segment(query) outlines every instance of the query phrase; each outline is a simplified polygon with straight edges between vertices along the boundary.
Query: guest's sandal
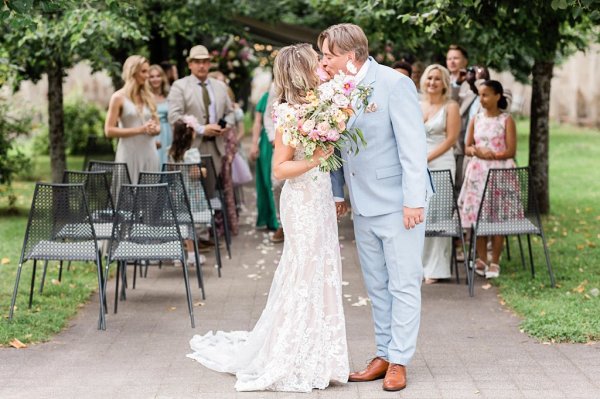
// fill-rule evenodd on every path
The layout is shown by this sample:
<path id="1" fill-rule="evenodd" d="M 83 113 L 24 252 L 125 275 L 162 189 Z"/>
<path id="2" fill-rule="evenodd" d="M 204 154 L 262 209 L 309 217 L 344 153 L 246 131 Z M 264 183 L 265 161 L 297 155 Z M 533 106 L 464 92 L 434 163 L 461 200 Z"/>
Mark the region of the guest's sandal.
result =
<path id="1" fill-rule="evenodd" d="M 488 279 L 496 278 L 499 277 L 500 270 L 500 266 L 499 265 L 495 263 L 491 263 L 489 266 L 487 271 L 486 272 L 485 277 Z"/>
<path id="2" fill-rule="evenodd" d="M 477 258 L 475 262 L 475 273 L 479 275 L 480 276 L 485 277 L 488 270 L 488 265 L 479 258 Z"/>

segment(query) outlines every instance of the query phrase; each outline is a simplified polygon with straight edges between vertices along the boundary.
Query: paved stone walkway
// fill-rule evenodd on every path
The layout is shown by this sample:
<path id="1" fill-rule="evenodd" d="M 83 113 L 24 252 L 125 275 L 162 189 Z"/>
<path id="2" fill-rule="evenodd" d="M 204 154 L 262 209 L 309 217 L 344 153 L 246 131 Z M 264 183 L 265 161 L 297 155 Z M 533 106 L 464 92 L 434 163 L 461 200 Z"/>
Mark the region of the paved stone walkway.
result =
<path id="1" fill-rule="evenodd" d="M 210 265 L 204 265 L 207 299 L 201 302 L 198 288 L 193 288 L 196 328 L 191 330 L 186 304 L 181 270 L 172 266 L 151 269 L 147 279 L 138 279 L 136 290 L 129 289 L 127 301 L 119 304 L 119 314 L 108 313 L 107 330 L 103 332 L 96 330 L 97 310 L 96 295 L 67 328 L 50 342 L 20 350 L 0 348 L 0 398 L 217 398 L 364 398 L 600 398 L 600 345 L 547 345 L 539 343 L 518 331 L 519 320 L 499 304 L 496 289 L 482 290 L 483 279 L 477 281 L 475 298 L 468 298 L 466 285 L 449 283 L 423 287 L 422 321 L 417 353 L 408 371 L 408 387 L 400 393 L 387 393 L 381 390 L 381 381 L 369 383 L 353 383 L 307 394 L 267 393 L 235 393 L 233 376 L 216 373 L 185 357 L 189 350 L 188 342 L 193 334 L 202 334 L 210 330 L 251 329 L 261 313 L 282 246 L 268 244 L 267 235 L 253 229 L 253 215 L 247 211 L 243 216 L 240 235 L 234 239 L 233 259 L 225 262 L 221 279 Z M 375 351 L 370 311 L 360 273 L 350 220 L 346 217 L 340 228 L 344 269 L 344 296 L 351 369 L 362 368 Z M 108 295 L 111 309 L 114 286 L 113 279 Z"/>

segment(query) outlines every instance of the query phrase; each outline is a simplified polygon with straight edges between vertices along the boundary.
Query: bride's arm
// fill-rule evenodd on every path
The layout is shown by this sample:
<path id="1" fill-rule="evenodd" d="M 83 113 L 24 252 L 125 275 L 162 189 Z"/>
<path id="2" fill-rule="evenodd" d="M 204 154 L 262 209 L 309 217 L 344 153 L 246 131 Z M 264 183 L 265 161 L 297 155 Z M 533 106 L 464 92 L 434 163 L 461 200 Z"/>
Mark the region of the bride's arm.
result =
<path id="1" fill-rule="evenodd" d="M 333 152 L 333 146 L 326 152 L 318 148 L 313 155 L 312 159 L 294 160 L 293 159 L 295 148 L 283 144 L 281 131 L 277 128 L 274 144 L 275 142 L 275 147 L 273 159 L 273 175 L 279 180 L 291 179 L 301 175 L 320 164 L 320 159 L 322 158 L 327 159 Z"/>

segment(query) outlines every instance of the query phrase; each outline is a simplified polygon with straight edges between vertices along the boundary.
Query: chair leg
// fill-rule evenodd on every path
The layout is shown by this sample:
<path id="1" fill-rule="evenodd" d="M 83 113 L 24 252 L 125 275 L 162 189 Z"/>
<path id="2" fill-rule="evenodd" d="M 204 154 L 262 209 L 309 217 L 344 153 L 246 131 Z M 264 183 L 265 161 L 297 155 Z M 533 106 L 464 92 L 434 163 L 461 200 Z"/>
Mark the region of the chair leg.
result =
<path id="1" fill-rule="evenodd" d="M 105 277 L 103 281 L 103 287 L 105 298 L 105 302 L 107 302 L 107 287 L 109 275 L 109 266 L 108 257 L 106 260 L 105 272 L 104 273 Z M 106 309 L 106 313 L 108 313 L 107 307 Z"/>
<path id="2" fill-rule="evenodd" d="M 505 245 L 507 256 L 507 260 L 509 261 L 511 260 L 510 247 L 509 240 L 509 236 L 505 236 Z"/>
<path id="3" fill-rule="evenodd" d="M 133 279 L 132 289 L 135 289 L 136 287 L 136 279 L 138 266 L 137 262 L 138 261 L 134 262 L 134 266 Z M 141 266 L 140 264 L 140 268 L 141 270 Z M 140 277 L 142 277 L 141 275 Z"/>
<path id="4" fill-rule="evenodd" d="M 62 280 L 63 263 L 62 259 L 59 263 L 59 270 L 58 281 L 61 282 Z"/>
<path id="5" fill-rule="evenodd" d="M 551 283 L 551 288 L 555 288 L 556 284 L 555 283 L 555 279 L 553 271 L 551 266 L 549 254 L 549 249 L 548 251 L 546 240 L 543 231 L 542 232 L 541 230 L 540 235 L 542 239 L 543 247 L 546 260 L 547 267 Z"/>
<path id="6" fill-rule="evenodd" d="M 119 289 L 119 282 L 121 270 L 121 262 L 123 261 L 118 261 L 117 264 L 117 268 L 115 282 L 115 289 L 114 312 L 116 315 L 118 307 L 118 303 L 119 297 L 118 299 Z"/>
<path id="7" fill-rule="evenodd" d="M 17 277 L 16 275 L 15 285 L 11 301 L 11 305 L 9 313 L 9 320 L 12 320 L 15 306 L 18 289 L 21 273 L 22 267 L 22 263 L 19 263 L 17 271 Z"/>
<path id="8" fill-rule="evenodd" d="M 201 265 L 199 259 L 199 252 L 197 244 L 197 242 L 195 234 L 194 234 L 192 239 L 194 248 L 194 252 L 196 264 L 196 272 L 198 283 L 199 288 L 201 289 L 202 295 L 202 300 L 206 299 L 205 294 L 205 290 L 203 280 L 202 270 Z"/>
<path id="9" fill-rule="evenodd" d="M 142 277 L 147 278 L 148 272 L 150 261 L 148 260 L 146 260 L 145 266 L 144 275 L 144 276 Z M 141 277 L 142 270 L 140 270 L 140 275 Z"/>
<path id="10" fill-rule="evenodd" d="M 473 294 L 473 277 L 470 272 L 471 272 L 472 268 L 469 268 L 469 263 L 467 258 L 467 253 L 466 246 L 464 238 L 464 235 L 461 235 L 461 243 L 463 251 L 463 254 L 465 254 L 464 264 L 465 268 L 466 278 L 466 282 L 468 286 L 469 292 L 469 294 L 472 298 Z"/>
<path id="11" fill-rule="evenodd" d="M 120 294 L 120 300 L 126 300 L 126 296 L 127 280 L 127 261 L 122 261 L 122 268 L 121 272 L 122 286 Z"/>
<path id="12" fill-rule="evenodd" d="M 98 253 L 96 261 L 98 278 L 99 296 L 99 303 L 100 309 L 98 330 L 106 330 L 105 310 L 106 304 L 105 298 L 105 294 L 103 290 L 104 286 L 104 279 L 102 269 L 101 257 Z"/>
<path id="13" fill-rule="evenodd" d="M 32 275 L 30 291 L 29 300 L 29 308 L 33 307 L 32 306 L 32 302 L 34 287 L 36 271 L 37 260 L 34 259 Z"/>
<path id="14" fill-rule="evenodd" d="M 452 253 L 450 263 L 451 261 L 451 271 L 453 267 L 456 275 L 456 283 L 458 284 L 460 283 L 460 279 L 459 274 L 457 257 L 456 248 L 453 241 L 453 238 L 451 238 Z"/>
<path id="15" fill-rule="evenodd" d="M 523 248 L 522 246 L 521 235 L 517 235 L 518 242 L 519 246 L 520 253 L 522 265 L 523 270 L 527 269 L 526 268 L 526 265 Z"/>
<path id="16" fill-rule="evenodd" d="M 535 273 L 533 257 L 532 252 L 531 243 L 530 234 L 527 234 L 527 239 L 529 255 L 530 263 L 532 278 L 535 278 Z"/>
<path id="17" fill-rule="evenodd" d="M 184 282 L 185 284 L 188 307 L 191 323 L 192 328 L 195 328 L 195 325 L 193 311 L 193 307 L 190 287 L 189 282 L 187 263 L 184 258 L 183 260 L 182 258 L 183 266 Z"/>
<path id="18" fill-rule="evenodd" d="M 472 228 L 471 241 L 471 245 L 469 254 L 469 273 L 471 277 L 470 295 L 472 298 L 474 295 L 474 277 L 475 279 L 474 273 L 475 267 L 474 263 L 476 258 L 476 232 L 475 228 Z"/>
<path id="19" fill-rule="evenodd" d="M 218 234 L 216 229 L 216 225 L 214 217 L 213 217 L 211 222 L 212 222 L 213 239 L 215 244 L 215 254 L 217 262 L 218 277 L 220 278 L 221 276 L 221 265 L 222 263 L 220 250 L 219 243 L 219 239 Z"/>
<path id="20" fill-rule="evenodd" d="M 68 261 L 67 266 L 67 271 L 70 271 L 71 269 L 71 261 Z"/>
<path id="21" fill-rule="evenodd" d="M 47 274 L 48 260 L 45 260 L 44 263 L 43 273 L 42 276 L 39 291 L 40 295 L 41 293 L 42 295 L 45 282 L 46 274 Z"/>

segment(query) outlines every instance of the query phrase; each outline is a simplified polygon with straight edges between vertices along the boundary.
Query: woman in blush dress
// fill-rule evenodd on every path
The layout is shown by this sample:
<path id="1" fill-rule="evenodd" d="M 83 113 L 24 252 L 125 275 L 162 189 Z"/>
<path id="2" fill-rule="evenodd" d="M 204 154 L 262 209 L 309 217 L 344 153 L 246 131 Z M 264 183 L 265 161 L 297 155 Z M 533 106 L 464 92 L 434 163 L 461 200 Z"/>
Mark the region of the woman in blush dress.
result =
<path id="1" fill-rule="evenodd" d="M 496 169 L 516 168 L 514 158 L 516 151 L 516 125 L 510 114 L 503 111 L 507 106 L 507 101 L 501 84 L 494 80 L 489 80 L 479 85 L 479 95 L 482 111 L 474 116 L 468 127 L 465 154 L 473 157 L 466 168 L 465 178 L 458 201 L 463 228 L 469 228 L 476 222 L 489 170 Z M 503 236 L 492 236 L 492 262 L 487 266 L 487 243 L 488 237 L 478 235 L 476 244 L 477 256 L 475 263 L 475 273 L 489 279 L 498 277 L 500 272 L 499 260 L 503 244 Z M 508 186 L 497 190 L 493 194 L 503 200 L 494 202 L 499 206 L 503 205 L 522 216 L 522 211 L 519 206 L 509 206 L 509 201 L 521 202 L 517 197 L 520 193 L 519 182 L 515 181 Z"/>
<path id="2" fill-rule="evenodd" d="M 111 97 L 105 124 L 105 135 L 110 138 L 119 138 L 115 159 L 116 162 L 123 162 L 127 164 L 132 183 L 137 184 L 139 172 L 144 171 L 159 171 L 158 155 L 156 150 L 155 137 L 161 132 L 156 111 L 156 104 L 148 83 L 149 71 L 149 63 L 144 57 L 137 55 L 131 55 L 124 63 L 122 76 L 125 83 L 124 87 L 114 93 Z"/>

